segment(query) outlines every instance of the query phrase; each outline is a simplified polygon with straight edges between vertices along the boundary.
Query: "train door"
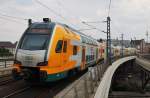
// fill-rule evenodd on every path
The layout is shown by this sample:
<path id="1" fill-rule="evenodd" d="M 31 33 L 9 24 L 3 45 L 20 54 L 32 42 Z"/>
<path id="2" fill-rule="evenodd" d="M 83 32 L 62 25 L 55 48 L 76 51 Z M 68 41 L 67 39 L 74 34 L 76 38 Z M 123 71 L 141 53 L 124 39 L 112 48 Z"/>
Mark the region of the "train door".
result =
<path id="1" fill-rule="evenodd" d="M 52 54 L 53 56 L 52 60 L 53 58 L 52 62 L 53 61 L 55 65 L 60 66 L 62 65 L 61 61 L 62 63 L 61 57 L 63 45 L 63 40 L 58 40 L 56 45 L 55 52 L 57 54 L 53 55 L 55 54 Z"/>
<path id="2" fill-rule="evenodd" d="M 66 65 L 68 60 L 68 50 L 67 52 L 68 44 L 68 40 L 66 39 L 63 40 L 64 44 L 63 42 L 62 56 L 61 55 L 62 61 L 62 65 Z"/>
<path id="3" fill-rule="evenodd" d="M 85 54 L 85 46 L 83 46 L 82 49 L 82 65 L 81 69 L 85 69 L 86 58 L 84 57 L 86 57 Z"/>

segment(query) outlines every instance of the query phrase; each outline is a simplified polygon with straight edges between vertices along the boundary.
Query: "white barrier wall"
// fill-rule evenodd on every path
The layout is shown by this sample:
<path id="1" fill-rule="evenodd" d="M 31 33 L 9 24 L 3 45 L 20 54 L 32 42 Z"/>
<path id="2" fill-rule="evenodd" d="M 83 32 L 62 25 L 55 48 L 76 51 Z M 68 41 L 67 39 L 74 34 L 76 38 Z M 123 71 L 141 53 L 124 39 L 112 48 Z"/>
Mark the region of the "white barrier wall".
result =
<path id="1" fill-rule="evenodd" d="M 109 91 L 111 84 L 111 82 L 113 75 L 117 69 L 121 64 L 130 60 L 136 59 L 136 56 L 129 56 L 131 57 L 126 57 L 118 60 L 111 65 L 107 70 L 105 73 L 99 86 L 94 97 L 95 98 L 108 98 Z"/>

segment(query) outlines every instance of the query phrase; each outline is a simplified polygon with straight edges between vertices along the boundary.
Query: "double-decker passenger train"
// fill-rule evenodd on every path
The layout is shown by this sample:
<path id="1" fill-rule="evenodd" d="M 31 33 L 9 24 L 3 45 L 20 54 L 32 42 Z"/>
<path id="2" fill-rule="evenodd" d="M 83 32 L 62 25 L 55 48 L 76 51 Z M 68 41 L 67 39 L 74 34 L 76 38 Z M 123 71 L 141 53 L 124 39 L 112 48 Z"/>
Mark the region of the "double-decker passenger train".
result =
<path id="1" fill-rule="evenodd" d="M 22 77 L 27 80 L 51 81 L 56 81 L 68 76 L 71 73 L 75 71 L 78 72 L 86 69 L 90 66 L 96 64 L 99 60 L 104 58 L 105 52 L 105 44 L 100 43 L 96 40 L 78 31 L 73 29 L 67 25 L 58 23 L 52 22 L 47 18 L 43 18 L 43 22 L 38 22 L 32 23 L 30 20 L 29 24 L 30 24 L 28 28 L 27 28 L 19 41 L 17 46 L 15 55 L 14 68 L 12 72 L 14 78 L 17 79 L 18 77 Z M 119 55 L 119 51 L 115 50 L 115 52 Z"/>

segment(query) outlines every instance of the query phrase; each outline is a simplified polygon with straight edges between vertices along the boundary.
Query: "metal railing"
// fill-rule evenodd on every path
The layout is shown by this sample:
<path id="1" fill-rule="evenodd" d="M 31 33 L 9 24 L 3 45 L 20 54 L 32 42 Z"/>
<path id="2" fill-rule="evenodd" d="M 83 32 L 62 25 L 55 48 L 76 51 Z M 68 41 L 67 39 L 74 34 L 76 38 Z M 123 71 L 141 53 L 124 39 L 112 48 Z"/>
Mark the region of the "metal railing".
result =
<path id="1" fill-rule="evenodd" d="M 100 64 L 96 64 L 98 65 L 94 67 L 90 67 L 88 72 L 82 76 L 79 80 L 77 80 L 62 92 L 55 96 L 54 98 L 89 98 L 94 97 L 94 95 L 101 80 L 105 72 L 110 65 L 99 63 Z M 113 57 L 113 62 L 121 58 L 124 58 L 122 57 L 115 57 L 114 59 Z M 128 57 L 126 56 L 128 55 L 124 56 L 124 57 Z"/>
<path id="2" fill-rule="evenodd" d="M 105 66 L 102 65 L 104 64 L 98 64 L 98 66 L 92 67 L 90 67 L 88 72 L 82 76 L 79 80 L 75 81 L 70 87 L 63 92 L 63 94 L 57 95 L 53 98 L 90 98 L 92 94 L 93 96 L 96 90 L 96 87 L 98 87 L 100 81 L 107 67 Z"/>
<path id="3" fill-rule="evenodd" d="M 12 67 L 14 60 L 15 59 L 0 59 L 0 68 L 5 68 Z"/>

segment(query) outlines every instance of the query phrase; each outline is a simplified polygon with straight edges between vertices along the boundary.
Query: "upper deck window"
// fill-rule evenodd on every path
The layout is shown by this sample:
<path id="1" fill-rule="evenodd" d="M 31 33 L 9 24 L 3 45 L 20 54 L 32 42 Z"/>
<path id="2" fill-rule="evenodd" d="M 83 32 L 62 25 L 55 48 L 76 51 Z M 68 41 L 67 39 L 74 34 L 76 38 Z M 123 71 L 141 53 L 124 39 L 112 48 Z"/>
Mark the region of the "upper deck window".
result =
<path id="1" fill-rule="evenodd" d="M 77 46 L 73 46 L 73 55 L 77 55 Z"/>

